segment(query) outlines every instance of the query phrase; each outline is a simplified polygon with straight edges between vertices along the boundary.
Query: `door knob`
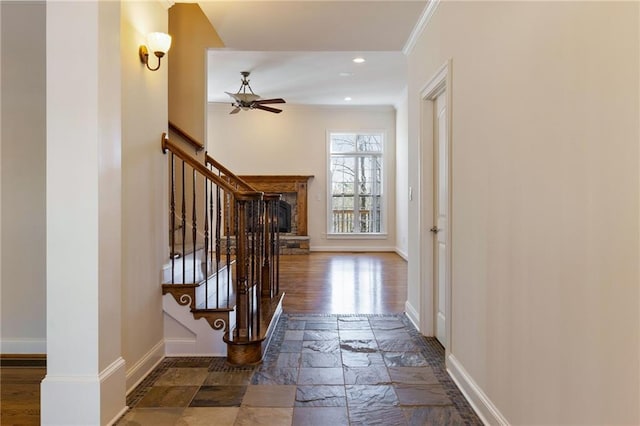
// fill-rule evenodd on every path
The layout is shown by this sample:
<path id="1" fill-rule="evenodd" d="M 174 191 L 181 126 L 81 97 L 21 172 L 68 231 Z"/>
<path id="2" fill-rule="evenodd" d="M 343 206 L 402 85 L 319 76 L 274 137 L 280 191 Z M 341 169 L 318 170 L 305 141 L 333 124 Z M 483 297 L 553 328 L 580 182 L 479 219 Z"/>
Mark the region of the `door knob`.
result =
<path id="1" fill-rule="evenodd" d="M 438 226 L 433 226 L 430 230 L 432 233 L 437 234 L 440 230 L 440 229 L 436 227 Z"/>

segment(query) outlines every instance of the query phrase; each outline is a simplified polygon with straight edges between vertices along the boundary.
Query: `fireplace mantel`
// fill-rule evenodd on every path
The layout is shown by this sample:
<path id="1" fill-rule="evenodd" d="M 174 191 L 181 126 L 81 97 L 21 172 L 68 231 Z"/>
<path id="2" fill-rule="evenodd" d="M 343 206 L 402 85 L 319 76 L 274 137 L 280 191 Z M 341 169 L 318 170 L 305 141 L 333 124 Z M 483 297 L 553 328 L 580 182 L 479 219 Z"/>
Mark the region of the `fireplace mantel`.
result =
<path id="1" fill-rule="evenodd" d="M 245 175 L 239 177 L 252 186 L 255 190 L 267 193 L 297 193 L 297 206 L 298 216 L 297 231 L 296 235 L 301 236 L 308 236 L 307 217 L 307 190 L 308 180 L 314 177 L 312 175 Z"/>

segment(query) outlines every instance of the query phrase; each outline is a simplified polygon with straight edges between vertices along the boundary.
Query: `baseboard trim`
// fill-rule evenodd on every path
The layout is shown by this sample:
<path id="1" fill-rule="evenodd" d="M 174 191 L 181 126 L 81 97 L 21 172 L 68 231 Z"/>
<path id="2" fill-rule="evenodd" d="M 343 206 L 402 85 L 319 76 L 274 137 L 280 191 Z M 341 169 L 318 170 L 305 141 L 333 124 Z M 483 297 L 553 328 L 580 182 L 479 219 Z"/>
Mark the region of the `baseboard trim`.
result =
<path id="1" fill-rule="evenodd" d="M 14 338 L 12 339 L 4 339 L 0 340 L 0 352 L 4 354 L 42 354 L 46 353 L 46 339 L 34 338 Z"/>
<path id="2" fill-rule="evenodd" d="M 196 344 L 196 339 L 188 339 L 166 338 L 165 341 L 165 350 L 166 356 L 177 357 L 226 357 L 226 353 L 218 352 L 200 352 L 194 351 Z"/>
<path id="3" fill-rule="evenodd" d="M 107 426 L 111 426 L 116 424 L 120 418 L 122 418 L 129 409 L 128 405 L 127 407 L 126 405 L 112 420 L 107 423 Z"/>
<path id="4" fill-rule="evenodd" d="M 119 357 L 102 371 L 98 374 L 98 379 L 101 383 L 105 381 L 110 379 L 112 375 L 117 373 L 119 370 L 125 366 L 125 362 L 123 358 Z"/>
<path id="5" fill-rule="evenodd" d="M 386 246 L 334 246 L 318 246 L 316 247 L 310 247 L 310 252 L 395 252 L 395 248 Z"/>
<path id="6" fill-rule="evenodd" d="M 447 371 L 481 420 L 486 425 L 500 425 L 508 426 L 509 422 L 507 420 L 480 387 L 473 379 L 453 354 L 450 354 L 447 358 L 446 366 Z"/>
<path id="7" fill-rule="evenodd" d="M 0 359 L 17 359 L 40 360 L 46 360 L 46 354 L 42 353 L 33 353 L 29 354 L 25 353 L 16 354 L 10 353 L 0 353 Z"/>
<path id="8" fill-rule="evenodd" d="M 405 301 L 405 314 L 407 317 L 417 330 L 421 332 L 419 325 L 419 316 L 418 312 L 412 305 L 409 301 Z"/>
<path id="9" fill-rule="evenodd" d="M 126 393 L 127 395 L 136 388 L 136 386 L 142 382 L 146 376 L 165 358 L 165 345 L 164 340 L 161 340 L 126 372 Z"/>
<path id="10" fill-rule="evenodd" d="M 395 249 L 395 253 L 399 255 L 401 257 L 406 261 L 408 262 L 408 253 L 407 253 L 399 248 L 396 247 Z"/>
<path id="11" fill-rule="evenodd" d="M 101 424 L 110 424 L 115 422 L 127 408 L 125 395 L 122 394 L 122 390 L 126 382 L 126 365 L 125 361 L 122 357 L 118 357 L 117 359 L 99 373 L 98 380 L 100 384 L 100 388 Z"/>
<path id="12" fill-rule="evenodd" d="M 119 357 L 108 366 L 96 374 L 70 375 L 56 375 L 48 371 L 41 384 L 41 424 L 53 425 L 84 424 L 88 425 L 112 423 L 119 418 L 126 408 L 125 396 L 122 392 L 125 384 L 125 360 Z"/>
<path id="13" fill-rule="evenodd" d="M 0 354 L 0 367 L 21 367 L 42 368 L 46 368 L 46 354 Z"/>

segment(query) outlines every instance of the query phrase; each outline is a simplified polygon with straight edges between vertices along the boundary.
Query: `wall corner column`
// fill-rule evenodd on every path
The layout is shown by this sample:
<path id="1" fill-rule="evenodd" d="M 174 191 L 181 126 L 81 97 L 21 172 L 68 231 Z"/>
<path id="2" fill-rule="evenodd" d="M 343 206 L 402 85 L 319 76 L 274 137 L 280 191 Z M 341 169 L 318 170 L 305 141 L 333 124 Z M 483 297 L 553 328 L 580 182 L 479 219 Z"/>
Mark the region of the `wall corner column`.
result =
<path id="1" fill-rule="evenodd" d="M 126 410 L 125 395 L 125 363 L 121 355 L 121 192 L 121 119 L 120 2 L 47 2 L 46 21 L 46 77 L 47 145 L 46 172 L 47 272 L 47 374 L 41 385 L 41 421 L 42 425 L 65 424 L 106 424 L 115 420 Z"/>

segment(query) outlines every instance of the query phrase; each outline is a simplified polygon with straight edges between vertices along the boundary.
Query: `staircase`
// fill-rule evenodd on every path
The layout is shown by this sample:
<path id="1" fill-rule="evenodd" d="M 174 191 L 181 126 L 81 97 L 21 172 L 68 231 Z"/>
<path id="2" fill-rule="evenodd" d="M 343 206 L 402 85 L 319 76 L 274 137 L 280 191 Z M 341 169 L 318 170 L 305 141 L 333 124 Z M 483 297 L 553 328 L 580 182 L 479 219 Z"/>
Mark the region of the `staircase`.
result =
<path id="1" fill-rule="evenodd" d="M 277 209 L 281 194 L 266 194 L 256 190 L 206 153 L 203 159 L 196 157 L 203 146 L 170 122 L 171 140 L 165 132 L 162 136 L 162 150 L 168 156 L 169 178 L 169 256 L 163 272 L 163 285 L 165 319 L 168 315 L 175 323 L 174 327 L 185 327 L 196 336 L 190 353 L 213 354 L 222 345 L 226 345 L 227 361 L 233 365 L 253 364 L 260 361 L 281 310 L 284 295 L 279 289 L 279 239 Z M 184 146 L 194 146 L 196 155 L 189 154 Z M 210 328 L 205 327 L 200 319 L 204 319 Z"/>

